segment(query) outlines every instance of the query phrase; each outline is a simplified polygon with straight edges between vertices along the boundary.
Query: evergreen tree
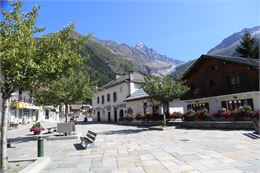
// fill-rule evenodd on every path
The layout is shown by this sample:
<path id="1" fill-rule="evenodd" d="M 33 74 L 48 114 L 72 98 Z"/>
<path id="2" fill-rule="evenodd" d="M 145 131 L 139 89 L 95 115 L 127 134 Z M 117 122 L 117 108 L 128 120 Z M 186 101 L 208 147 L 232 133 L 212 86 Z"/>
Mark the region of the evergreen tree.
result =
<path id="1" fill-rule="evenodd" d="M 256 46 L 256 42 L 255 38 L 250 35 L 250 33 L 246 32 L 245 33 L 243 36 L 241 42 L 240 40 L 240 44 L 236 49 L 236 50 L 239 54 L 240 57 L 248 58 L 252 58 L 259 59 L 259 42 Z"/>

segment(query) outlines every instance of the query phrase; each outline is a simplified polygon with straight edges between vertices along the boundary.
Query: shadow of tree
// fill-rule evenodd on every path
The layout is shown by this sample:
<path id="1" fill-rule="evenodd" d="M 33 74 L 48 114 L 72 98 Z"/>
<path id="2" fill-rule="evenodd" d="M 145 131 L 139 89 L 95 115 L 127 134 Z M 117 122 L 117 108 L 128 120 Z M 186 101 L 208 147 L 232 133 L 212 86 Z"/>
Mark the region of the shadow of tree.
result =
<path id="1" fill-rule="evenodd" d="M 36 141 L 38 138 L 38 136 L 24 136 L 22 137 L 8 138 L 8 139 L 12 145 L 12 143 L 20 143 L 32 141 Z"/>
<path id="2" fill-rule="evenodd" d="M 122 135 L 133 134 L 142 132 L 147 131 L 149 130 L 147 129 L 141 128 L 143 129 L 133 129 L 119 130 L 110 130 L 105 132 L 101 132 L 98 134 L 108 135 L 112 135 L 117 134 Z"/>

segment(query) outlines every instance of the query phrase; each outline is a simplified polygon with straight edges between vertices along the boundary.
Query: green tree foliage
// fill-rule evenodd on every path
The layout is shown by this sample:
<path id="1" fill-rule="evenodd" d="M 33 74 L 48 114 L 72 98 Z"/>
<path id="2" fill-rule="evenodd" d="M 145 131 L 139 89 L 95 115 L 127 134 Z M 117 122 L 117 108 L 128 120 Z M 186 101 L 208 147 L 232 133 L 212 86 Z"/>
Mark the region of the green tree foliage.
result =
<path id="1" fill-rule="evenodd" d="M 33 7 L 29 13 L 26 13 L 21 10 L 22 4 L 21 0 L 9 3 L 13 10 L 7 12 L 4 8 L 2 12 L 3 19 L 0 24 L 0 61 L 1 79 L 0 86 L 3 102 L 1 116 L 1 158 L 0 163 L 1 169 L 7 169 L 7 154 L 6 150 L 7 140 L 6 136 L 7 128 L 7 124 L 8 100 L 13 92 L 20 90 L 18 89 L 27 90 L 34 90 L 41 86 L 47 85 L 47 83 L 60 77 L 65 70 L 81 63 L 83 59 L 80 53 L 88 36 L 81 39 L 72 39 L 72 34 L 74 31 L 74 24 L 64 28 L 59 32 L 49 35 L 43 36 L 38 39 L 33 38 L 34 34 L 38 33 L 44 30 L 43 28 L 39 28 L 35 26 L 39 8 L 38 6 Z"/>
<path id="2" fill-rule="evenodd" d="M 163 77 L 147 76 L 146 78 L 146 82 L 144 86 L 144 91 L 148 93 L 149 96 L 155 100 L 160 101 L 160 102 L 164 110 L 163 123 L 164 127 L 166 124 L 166 116 L 165 114 L 166 110 L 164 109 L 165 107 L 169 107 L 169 102 L 175 99 L 177 99 L 181 96 L 188 91 L 188 87 L 179 82 L 174 81 L 172 76 L 170 75 L 168 75 Z"/>
<path id="3" fill-rule="evenodd" d="M 40 90 L 36 93 L 36 97 L 39 103 L 45 105 L 57 105 L 64 104 L 66 108 L 66 122 L 68 119 L 68 105 L 71 104 L 79 102 L 84 102 L 89 99 L 91 99 L 94 89 L 94 79 L 92 72 L 89 70 L 83 69 L 85 70 L 78 70 L 72 69 L 68 71 L 60 78 L 61 79 L 52 82 L 48 85 L 48 89 L 46 90 Z"/>
<path id="4" fill-rule="evenodd" d="M 243 36 L 241 42 L 240 40 L 240 44 L 236 49 L 236 51 L 239 53 L 240 57 L 248 58 L 252 58 L 259 59 L 259 44 L 256 45 L 256 41 L 255 38 L 250 35 L 250 33 L 246 32 L 245 33 Z"/>

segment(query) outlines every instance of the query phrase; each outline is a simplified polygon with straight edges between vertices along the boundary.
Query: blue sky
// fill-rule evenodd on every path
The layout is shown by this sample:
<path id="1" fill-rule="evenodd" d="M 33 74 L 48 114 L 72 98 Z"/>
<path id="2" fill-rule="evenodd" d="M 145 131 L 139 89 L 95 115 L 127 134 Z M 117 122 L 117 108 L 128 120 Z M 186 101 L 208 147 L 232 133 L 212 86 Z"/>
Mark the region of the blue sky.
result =
<path id="1" fill-rule="evenodd" d="M 41 5 L 37 25 L 46 27 L 45 34 L 57 31 L 71 22 L 76 22 L 76 31 L 85 35 L 91 32 L 96 37 L 102 39 L 115 41 L 119 43 L 126 43 L 134 47 L 138 42 L 143 42 L 149 47 L 153 48 L 160 53 L 170 57 L 186 61 L 197 58 L 204 53 L 218 44 L 226 37 L 247 27 L 252 27 L 260 25 L 259 15 L 260 17 L 260 0 L 167 0 L 144 0 L 140 1 L 134 0 L 76 0 L 58 0 L 54 1 L 48 0 L 37 1 L 33 0 L 29 1 L 24 1 L 24 10 L 29 10 L 36 4 Z"/>

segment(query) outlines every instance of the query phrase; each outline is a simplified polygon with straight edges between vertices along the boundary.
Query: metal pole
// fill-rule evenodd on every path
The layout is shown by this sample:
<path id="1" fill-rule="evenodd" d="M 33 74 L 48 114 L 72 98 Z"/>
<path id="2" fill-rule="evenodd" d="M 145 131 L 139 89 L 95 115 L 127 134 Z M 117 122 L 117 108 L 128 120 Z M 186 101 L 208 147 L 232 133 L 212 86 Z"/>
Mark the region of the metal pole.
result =
<path id="1" fill-rule="evenodd" d="M 41 137 L 39 137 L 37 143 L 37 147 L 38 155 L 36 156 L 40 157 L 43 157 L 44 155 L 44 139 Z"/>

